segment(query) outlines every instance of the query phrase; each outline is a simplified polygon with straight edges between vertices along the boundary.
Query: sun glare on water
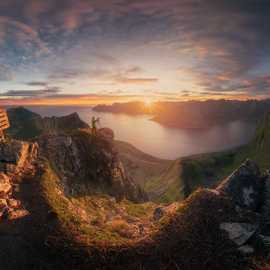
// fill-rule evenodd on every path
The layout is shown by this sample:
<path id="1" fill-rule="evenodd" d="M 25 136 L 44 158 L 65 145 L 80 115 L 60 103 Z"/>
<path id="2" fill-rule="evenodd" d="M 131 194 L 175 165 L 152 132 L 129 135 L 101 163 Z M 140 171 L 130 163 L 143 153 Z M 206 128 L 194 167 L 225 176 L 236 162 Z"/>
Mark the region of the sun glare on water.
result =
<path id="1" fill-rule="evenodd" d="M 144 100 L 145 107 L 152 107 L 153 103 L 153 101 L 149 99 L 145 99 L 147 100 Z"/>

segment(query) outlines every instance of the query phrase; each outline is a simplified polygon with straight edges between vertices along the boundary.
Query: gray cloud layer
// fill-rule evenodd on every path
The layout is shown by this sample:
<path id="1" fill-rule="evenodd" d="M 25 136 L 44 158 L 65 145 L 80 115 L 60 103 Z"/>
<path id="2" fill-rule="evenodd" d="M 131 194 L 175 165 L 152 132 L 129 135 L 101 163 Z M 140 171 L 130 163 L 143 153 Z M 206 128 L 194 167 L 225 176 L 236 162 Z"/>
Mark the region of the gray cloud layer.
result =
<path id="1" fill-rule="evenodd" d="M 57 59 L 65 49 L 76 46 L 84 39 L 94 40 L 98 37 L 102 45 L 110 42 L 116 45 L 124 41 L 130 44 L 142 44 L 151 48 L 151 44 L 159 44 L 163 48 L 170 48 L 179 60 L 179 70 L 189 70 L 197 81 L 201 93 L 217 94 L 226 92 L 245 93 L 252 96 L 269 95 L 269 81 L 270 35 L 270 2 L 266 0 L 134 0 L 76 0 L 46 0 L 28 0 L 22 1 L 10 0 L 0 2 L 0 43 L 7 57 L 0 64 L 0 81 L 9 80 L 14 77 L 7 66 L 16 68 L 17 64 L 28 60 L 32 63 L 34 58 L 51 55 Z M 141 76 L 139 67 L 133 67 L 133 70 L 124 70 L 110 71 L 106 66 L 86 71 L 80 67 L 64 67 L 56 71 L 52 69 L 47 79 L 54 81 L 75 79 L 79 77 L 99 78 L 118 84 L 156 84 L 160 78 Z M 97 52 L 95 56 L 107 63 L 117 64 L 119 60 L 109 54 L 101 54 Z M 47 82 L 38 82 L 32 81 L 27 86 L 47 88 Z M 35 90 L 38 95 L 46 94 L 45 90 Z M 11 46 L 7 46 L 8 39 L 13 41 Z M 25 95 L 30 95 L 32 90 L 26 90 Z M 16 92 L 6 91 L 11 95 L 16 96 Z M 186 62 L 182 61 L 182 57 L 189 58 Z M 194 89 L 183 95 L 191 94 Z"/>

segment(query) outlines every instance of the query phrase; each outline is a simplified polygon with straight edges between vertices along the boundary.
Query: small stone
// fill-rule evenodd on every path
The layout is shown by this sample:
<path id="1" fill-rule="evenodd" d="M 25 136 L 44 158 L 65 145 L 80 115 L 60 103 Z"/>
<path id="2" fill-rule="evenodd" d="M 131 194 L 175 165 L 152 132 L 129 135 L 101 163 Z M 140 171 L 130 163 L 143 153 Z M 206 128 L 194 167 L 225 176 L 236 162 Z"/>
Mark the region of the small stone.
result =
<path id="1" fill-rule="evenodd" d="M 9 199 L 7 200 L 9 207 L 10 207 L 14 209 L 16 209 L 20 207 L 21 206 L 21 202 L 19 200 L 13 199 Z"/>
<path id="2" fill-rule="evenodd" d="M 231 222 L 233 223 L 221 223 L 220 225 L 220 229 L 225 231 L 228 233 L 229 239 L 239 246 L 244 245 L 255 233 L 257 231 L 258 225 L 254 224 L 244 223 L 235 223 Z"/>
<path id="3" fill-rule="evenodd" d="M 0 213 L 1 217 L 6 208 L 8 208 L 7 202 L 6 199 L 0 199 Z"/>
<path id="4" fill-rule="evenodd" d="M 163 208 L 161 207 L 159 207 L 155 209 L 153 215 L 153 217 L 154 221 L 158 221 L 159 220 L 164 216 L 165 212 Z"/>
<path id="5" fill-rule="evenodd" d="M 12 187 L 10 183 L 9 178 L 6 174 L 2 173 L 0 173 L 0 196 L 2 193 L 2 196 L 9 193 L 10 192 Z"/>

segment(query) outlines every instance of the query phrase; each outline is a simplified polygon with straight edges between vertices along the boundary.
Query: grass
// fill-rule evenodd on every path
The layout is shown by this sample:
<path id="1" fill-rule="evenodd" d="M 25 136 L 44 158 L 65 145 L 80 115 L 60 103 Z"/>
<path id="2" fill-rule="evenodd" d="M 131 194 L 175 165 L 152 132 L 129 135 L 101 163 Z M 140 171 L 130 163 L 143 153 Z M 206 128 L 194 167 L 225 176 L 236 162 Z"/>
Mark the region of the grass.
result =
<path id="1" fill-rule="evenodd" d="M 156 206 L 154 203 L 137 204 L 127 200 L 117 203 L 116 200 L 109 196 L 100 194 L 77 197 L 68 197 L 63 193 L 60 179 L 47 161 L 44 174 L 41 177 L 41 183 L 43 195 L 48 204 L 56 215 L 61 226 L 66 235 L 70 235 L 75 238 L 77 237 L 81 241 L 88 245 L 124 245 L 137 240 L 131 238 L 132 231 L 137 225 L 138 220 L 143 222 L 150 219 Z"/>
<path id="2" fill-rule="evenodd" d="M 60 188 L 60 183 L 58 177 L 50 167 L 48 163 L 47 163 L 45 172 L 41 179 L 41 183 L 43 190 L 45 198 L 52 209 L 52 211 L 56 213 L 60 223 L 63 229 L 67 234 L 71 234 L 75 235 L 78 234 L 89 243 L 89 239 L 93 243 L 97 241 L 109 241 L 113 243 L 122 243 L 124 239 L 123 239 L 116 234 L 110 232 L 106 230 L 102 230 L 101 223 L 98 227 L 91 225 L 91 222 L 88 222 L 82 214 L 78 210 L 85 204 L 77 200 L 73 199 L 69 199 L 65 197 Z M 94 210 L 92 207 L 90 212 L 89 205 L 87 211 L 83 210 L 86 215 L 95 214 L 95 219 L 101 218 L 98 213 L 98 209 Z"/>
<path id="3" fill-rule="evenodd" d="M 133 216 L 138 218 L 142 218 L 149 214 L 149 213 L 153 212 L 153 210 L 156 206 L 155 204 L 150 202 L 142 204 L 135 204 L 129 201 L 126 200 L 122 202 L 125 206 L 125 209 L 128 215 Z"/>

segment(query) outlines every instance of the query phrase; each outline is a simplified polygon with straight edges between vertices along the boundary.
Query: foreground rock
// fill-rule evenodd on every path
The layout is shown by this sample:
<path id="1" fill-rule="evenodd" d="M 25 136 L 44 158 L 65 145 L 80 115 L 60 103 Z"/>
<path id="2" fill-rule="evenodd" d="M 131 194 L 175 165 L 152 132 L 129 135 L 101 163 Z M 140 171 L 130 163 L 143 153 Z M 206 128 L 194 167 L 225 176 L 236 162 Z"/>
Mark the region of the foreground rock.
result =
<path id="1" fill-rule="evenodd" d="M 235 171 L 226 179 L 225 179 L 217 189 L 219 191 L 224 193 L 228 196 L 231 197 L 235 204 L 239 206 L 250 210 L 255 211 L 261 206 L 263 198 L 265 179 L 265 177 L 261 176 L 260 171 L 258 167 L 253 161 L 247 160 Z"/>
<path id="2" fill-rule="evenodd" d="M 230 239 L 238 246 L 240 251 L 247 255 L 257 251 L 258 246 L 265 251 L 270 251 L 270 181 L 270 176 L 269 172 L 261 173 L 257 165 L 252 160 L 247 160 L 227 178 L 226 178 L 216 190 L 223 196 L 229 197 L 234 205 L 237 212 L 239 220 L 243 220 L 240 222 L 227 222 L 220 224 L 220 229 L 227 232 Z"/>
<path id="3" fill-rule="evenodd" d="M 6 198 L 11 190 L 12 186 L 11 187 L 10 179 L 6 174 L 2 173 L 0 173 L 0 194 L 1 198 Z"/>
<path id="4" fill-rule="evenodd" d="M 230 239 L 238 245 L 240 246 L 245 244 L 255 233 L 259 226 L 257 225 L 259 224 L 240 223 L 221 223 L 220 225 L 220 229 L 223 230 L 227 232 Z"/>

